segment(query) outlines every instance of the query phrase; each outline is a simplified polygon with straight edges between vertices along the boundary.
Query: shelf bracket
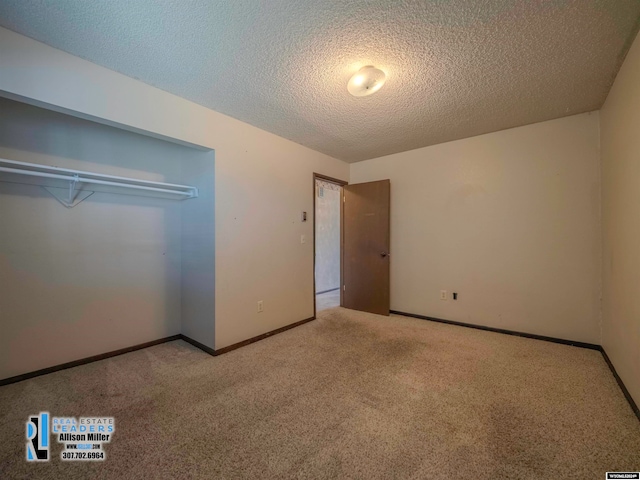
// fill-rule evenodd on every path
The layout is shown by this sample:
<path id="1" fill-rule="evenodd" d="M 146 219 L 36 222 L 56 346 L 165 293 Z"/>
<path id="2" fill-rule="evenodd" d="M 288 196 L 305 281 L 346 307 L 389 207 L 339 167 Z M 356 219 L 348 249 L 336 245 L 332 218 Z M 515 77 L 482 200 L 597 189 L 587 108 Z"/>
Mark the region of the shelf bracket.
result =
<path id="1" fill-rule="evenodd" d="M 73 208 L 94 193 L 94 191 L 82 190 L 76 190 L 77 185 L 79 182 L 78 175 L 74 175 L 74 179 L 69 182 L 69 188 L 67 189 L 55 187 L 49 187 L 43 186 L 42 188 L 48 192 L 63 205 L 68 208 Z"/>
<path id="2" fill-rule="evenodd" d="M 75 194 L 75 188 L 78 182 L 78 175 L 76 174 L 77 175 L 73 175 L 73 180 L 69 182 L 69 196 L 67 202 L 71 205 L 73 204 L 75 197 L 74 192 Z"/>

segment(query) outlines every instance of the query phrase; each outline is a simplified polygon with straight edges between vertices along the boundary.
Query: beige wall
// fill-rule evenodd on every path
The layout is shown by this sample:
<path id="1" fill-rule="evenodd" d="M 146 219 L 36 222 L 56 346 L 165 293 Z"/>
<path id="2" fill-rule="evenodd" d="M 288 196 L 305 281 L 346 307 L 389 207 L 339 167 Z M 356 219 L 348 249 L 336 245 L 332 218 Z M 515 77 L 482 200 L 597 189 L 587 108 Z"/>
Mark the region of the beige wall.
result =
<path id="1" fill-rule="evenodd" d="M 0 185 L 0 379 L 180 333 L 181 301 L 181 201 L 98 192 L 69 210 L 37 185 L 42 180 L 2 173 Z M 182 162 L 195 161 L 207 153 L 0 98 L 0 157 L 15 160 L 179 184 Z"/>
<path id="2" fill-rule="evenodd" d="M 584 342 L 600 344 L 600 261 L 598 113 L 579 115 L 461 140 L 353 164 L 351 168 L 351 184 L 388 178 L 391 182 L 391 306 L 394 310 Z M 441 289 L 449 291 L 449 301 L 439 300 Z M 450 294 L 456 291 L 460 300 L 453 301 Z"/>
<path id="3" fill-rule="evenodd" d="M 215 347 L 220 348 L 312 316 L 313 312 L 313 273 L 312 216 L 313 204 L 312 177 L 313 171 L 348 181 L 349 168 L 347 164 L 140 82 L 0 27 L 0 94 L 109 124 L 215 150 L 215 272 Z M 301 224 L 300 211 L 310 212 L 310 221 Z M 258 300 L 264 301 L 264 312 L 257 314 Z M 304 245 L 299 242 L 303 233 L 308 240 Z"/>
<path id="4" fill-rule="evenodd" d="M 602 192 L 603 244 L 603 317 L 602 344 L 616 369 L 636 403 L 640 404 L 640 296 L 638 292 L 640 284 L 640 38 L 636 38 L 601 111 Z"/>

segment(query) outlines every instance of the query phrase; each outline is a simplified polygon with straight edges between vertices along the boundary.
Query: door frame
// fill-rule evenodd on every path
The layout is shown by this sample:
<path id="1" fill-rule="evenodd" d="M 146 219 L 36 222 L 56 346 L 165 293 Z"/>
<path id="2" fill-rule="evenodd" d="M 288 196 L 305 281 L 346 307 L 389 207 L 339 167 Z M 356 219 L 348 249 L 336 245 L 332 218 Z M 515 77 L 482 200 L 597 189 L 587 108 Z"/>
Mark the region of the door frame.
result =
<path id="1" fill-rule="evenodd" d="M 316 318 L 317 313 L 316 308 L 316 280 L 315 276 L 316 270 L 316 180 L 321 180 L 339 185 L 341 188 L 347 185 L 349 185 L 347 181 L 342 180 L 314 172 L 313 175 L 313 303 L 314 309 L 313 318 Z M 340 305 L 343 305 L 343 290 L 342 286 L 344 282 L 343 275 L 344 226 L 344 207 L 343 196 L 344 194 L 341 189 L 340 208 L 340 293 Z"/>

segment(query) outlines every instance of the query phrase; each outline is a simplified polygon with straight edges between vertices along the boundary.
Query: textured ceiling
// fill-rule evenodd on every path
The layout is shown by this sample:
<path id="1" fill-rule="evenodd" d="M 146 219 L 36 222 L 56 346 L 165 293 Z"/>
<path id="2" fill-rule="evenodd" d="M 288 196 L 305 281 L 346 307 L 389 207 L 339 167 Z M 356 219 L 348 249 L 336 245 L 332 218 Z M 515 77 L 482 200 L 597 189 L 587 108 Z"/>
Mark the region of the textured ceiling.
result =
<path id="1" fill-rule="evenodd" d="M 352 162 L 595 109 L 601 107 L 635 33 L 640 13 L 640 0 L 433 0 L 429 1 L 269 0 L 102 0 L 1 0 L 0 25 L 340 159 Z M 345 89 L 350 76 L 364 65 L 374 65 L 387 73 L 387 82 L 379 92 L 369 97 L 353 98 Z"/>

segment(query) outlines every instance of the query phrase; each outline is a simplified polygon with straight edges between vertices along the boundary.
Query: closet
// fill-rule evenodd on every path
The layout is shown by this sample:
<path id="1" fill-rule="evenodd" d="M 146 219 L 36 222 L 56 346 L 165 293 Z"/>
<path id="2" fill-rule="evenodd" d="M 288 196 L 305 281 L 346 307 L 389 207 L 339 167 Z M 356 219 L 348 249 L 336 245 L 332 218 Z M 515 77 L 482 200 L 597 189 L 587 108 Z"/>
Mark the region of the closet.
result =
<path id="1" fill-rule="evenodd" d="M 215 283 L 214 152 L 196 149 L 6 99 L 0 99 L 0 206 L 0 379 L 2 379 L 183 333 L 209 347 L 214 347 Z"/>

